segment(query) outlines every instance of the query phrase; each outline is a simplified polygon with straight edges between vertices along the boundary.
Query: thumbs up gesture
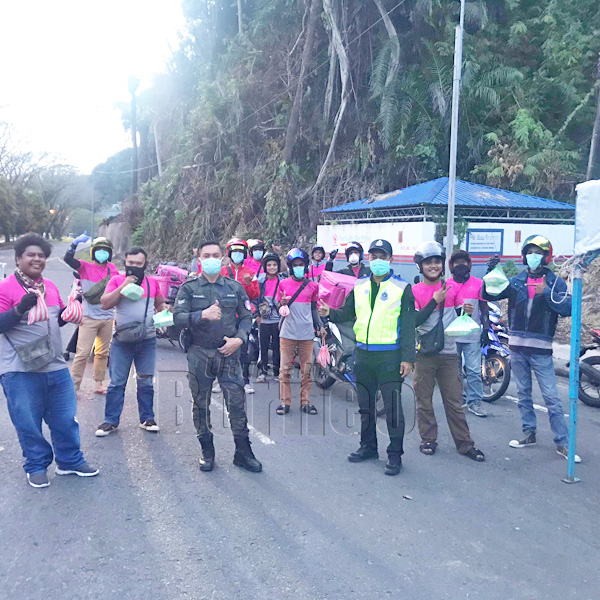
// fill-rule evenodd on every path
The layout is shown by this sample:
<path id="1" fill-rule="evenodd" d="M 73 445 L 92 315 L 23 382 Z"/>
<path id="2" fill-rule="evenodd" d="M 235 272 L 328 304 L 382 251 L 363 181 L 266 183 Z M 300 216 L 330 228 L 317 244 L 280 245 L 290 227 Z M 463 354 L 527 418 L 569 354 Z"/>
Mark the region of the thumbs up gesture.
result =
<path id="1" fill-rule="evenodd" d="M 535 287 L 535 295 L 539 295 L 543 293 L 545 288 L 546 288 L 546 276 L 544 275 L 541 280 L 540 282 L 535 283 L 531 283 L 525 284 L 529 287 Z"/>
<path id="2" fill-rule="evenodd" d="M 212 305 L 208 309 L 202 310 L 202 320 L 213 321 L 219 321 L 221 318 L 221 311 L 218 300 Z"/>
<path id="3" fill-rule="evenodd" d="M 321 298 L 318 303 L 317 310 L 318 308 L 318 312 L 321 317 L 325 317 L 329 316 L 330 312 L 330 308 Z"/>

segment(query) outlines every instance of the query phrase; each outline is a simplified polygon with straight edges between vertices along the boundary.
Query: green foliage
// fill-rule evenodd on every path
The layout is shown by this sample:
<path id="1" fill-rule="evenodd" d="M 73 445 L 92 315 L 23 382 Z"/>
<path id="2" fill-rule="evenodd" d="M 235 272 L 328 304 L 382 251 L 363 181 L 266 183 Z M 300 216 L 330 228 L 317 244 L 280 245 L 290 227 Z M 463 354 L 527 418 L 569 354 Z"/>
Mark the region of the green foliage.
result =
<path id="1" fill-rule="evenodd" d="M 508 260 L 502 264 L 502 269 L 506 277 L 509 278 L 513 277 L 519 274 L 522 269 L 519 269 L 513 260 Z"/>

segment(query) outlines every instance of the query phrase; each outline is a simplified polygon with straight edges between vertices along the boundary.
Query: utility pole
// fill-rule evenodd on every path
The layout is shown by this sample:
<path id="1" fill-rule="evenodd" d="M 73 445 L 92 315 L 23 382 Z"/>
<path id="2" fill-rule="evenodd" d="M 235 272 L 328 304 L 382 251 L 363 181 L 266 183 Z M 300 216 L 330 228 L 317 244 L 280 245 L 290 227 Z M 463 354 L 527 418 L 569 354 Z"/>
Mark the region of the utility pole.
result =
<path id="1" fill-rule="evenodd" d="M 462 57 L 464 29 L 465 0 L 461 0 L 460 9 L 460 19 L 455 31 L 455 46 L 452 103 L 451 134 L 450 149 L 449 174 L 447 229 L 446 247 L 447 263 L 448 263 L 454 248 L 455 193 L 456 181 L 456 170 L 458 139 L 459 113 L 460 86 L 462 74 Z"/>
<path id="2" fill-rule="evenodd" d="M 153 126 L 153 132 L 154 136 L 155 148 L 156 158 L 159 176 L 161 178 L 163 173 L 162 168 L 159 146 L 157 131 L 156 123 L 154 123 Z"/>
<path id="3" fill-rule="evenodd" d="M 243 21 L 242 4 L 242 0 L 237 0 L 238 14 L 238 31 L 239 35 L 243 35 Z"/>
<path id="4" fill-rule="evenodd" d="M 596 115 L 593 130 L 590 147 L 587 171 L 586 176 L 586 180 L 592 179 L 594 171 L 594 167 L 596 160 L 596 155 L 600 141 L 600 55 L 599 57 L 597 67 L 597 80 L 596 85 L 598 89 L 597 93 L 598 95 L 596 109 Z"/>
<path id="5" fill-rule="evenodd" d="M 128 81 L 128 85 L 131 96 L 131 123 L 132 145 L 132 196 L 135 197 L 137 193 L 138 189 L 139 174 L 138 169 L 138 158 L 137 135 L 136 104 L 136 91 L 139 85 L 139 79 L 133 76 L 131 76 Z"/>

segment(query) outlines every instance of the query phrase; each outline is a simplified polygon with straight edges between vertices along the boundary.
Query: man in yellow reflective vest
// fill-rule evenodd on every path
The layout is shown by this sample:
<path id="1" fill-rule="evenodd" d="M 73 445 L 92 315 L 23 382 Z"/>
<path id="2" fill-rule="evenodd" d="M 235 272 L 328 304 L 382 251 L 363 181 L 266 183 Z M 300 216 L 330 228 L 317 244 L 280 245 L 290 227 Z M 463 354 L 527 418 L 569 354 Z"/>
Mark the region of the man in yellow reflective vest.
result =
<path id="1" fill-rule="evenodd" d="M 361 439 L 359 449 L 348 456 L 349 462 L 359 462 L 378 458 L 376 427 L 376 393 L 380 388 L 383 399 L 390 442 L 387 449 L 388 459 L 385 469 L 386 475 L 396 475 L 401 471 L 405 422 L 401 402 L 401 387 L 403 379 L 411 374 L 415 357 L 415 315 L 414 298 L 409 284 L 392 273 L 391 264 L 393 254 L 391 245 L 387 240 L 377 239 L 369 247 L 369 256 L 371 275 L 358 279 L 353 290 L 347 297 L 343 307 L 338 310 L 332 310 L 322 301 L 319 306 L 319 312 L 322 317 L 329 317 L 332 322 L 337 323 L 355 320 L 356 348 L 355 374 L 361 423 Z"/>

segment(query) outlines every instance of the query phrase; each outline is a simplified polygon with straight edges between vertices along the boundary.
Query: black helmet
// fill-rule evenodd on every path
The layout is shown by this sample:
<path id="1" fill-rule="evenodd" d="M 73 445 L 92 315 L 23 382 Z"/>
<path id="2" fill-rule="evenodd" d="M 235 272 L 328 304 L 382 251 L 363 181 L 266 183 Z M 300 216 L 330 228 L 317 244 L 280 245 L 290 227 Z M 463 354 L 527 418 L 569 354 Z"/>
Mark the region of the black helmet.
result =
<path id="1" fill-rule="evenodd" d="M 112 260 L 113 250 L 113 246 L 112 242 L 105 237 L 96 237 L 92 242 L 90 249 L 90 256 L 93 261 L 94 257 L 95 251 L 101 249 L 105 250 L 109 252 L 109 257 L 108 261 Z"/>
<path id="2" fill-rule="evenodd" d="M 309 266 L 310 260 L 307 253 L 303 250 L 299 248 L 292 248 L 288 253 L 286 257 L 286 262 L 288 271 L 292 272 L 292 261 L 299 258 L 303 260 L 305 267 L 305 274 L 307 274 L 309 270 Z"/>
<path id="3" fill-rule="evenodd" d="M 428 258 L 437 257 L 441 259 L 443 264 L 445 264 L 446 255 L 445 250 L 442 245 L 434 241 L 428 241 L 422 243 L 417 249 L 413 258 L 418 267 L 420 272 L 423 273 L 422 266 L 422 262 Z"/>
<path id="4" fill-rule="evenodd" d="M 321 251 L 323 254 L 324 257 L 326 253 L 324 247 L 319 245 L 314 245 L 312 248 L 311 253 L 311 257 L 313 257 L 316 250 L 317 251 Z"/>
<path id="5" fill-rule="evenodd" d="M 278 271 L 282 270 L 281 269 L 281 261 L 280 257 L 276 253 L 270 252 L 268 252 L 268 253 L 264 255 L 261 261 L 262 267 L 265 272 L 266 272 L 266 266 L 267 262 L 274 261 L 276 262 L 278 267 Z"/>
<path id="6" fill-rule="evenodd" d="M 345 249 L 346 260 L 348 259 L 351 252 L 358 251 L 360 257 L 360 261 L 362 261 L 364 257 L 364 250 L 362 246 L 359 242 L 353 241 L 348 243 Z"/>

